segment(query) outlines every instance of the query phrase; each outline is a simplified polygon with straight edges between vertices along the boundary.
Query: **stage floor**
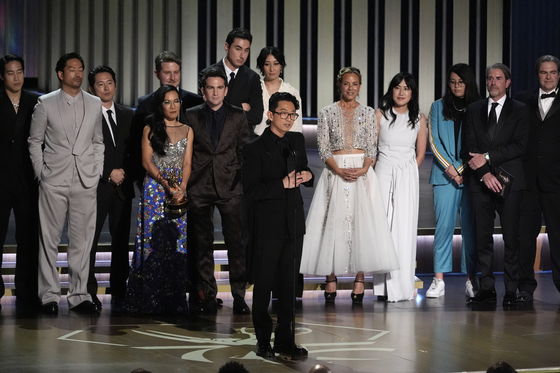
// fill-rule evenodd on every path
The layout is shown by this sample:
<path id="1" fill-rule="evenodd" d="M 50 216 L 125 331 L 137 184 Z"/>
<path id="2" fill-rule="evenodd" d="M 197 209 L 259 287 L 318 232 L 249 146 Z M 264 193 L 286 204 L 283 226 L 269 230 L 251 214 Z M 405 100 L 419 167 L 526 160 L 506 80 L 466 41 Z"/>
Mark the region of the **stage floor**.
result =
<path id="1" fill-rule="evenodd" d="M 139 367 L 155 372 L 217 372 L 220 366 L 230 360 L 240 361 L 252 372 L 306 372 L 317 363 L 326 365 L 334 372 L 464 372 L 483 371 L 497 361 L 507 361 L 519 370 L 528 369 L 545 372 L 560 372 L 560 356 L 557 351 L 560 332 L 560 295 L 552 284 L 551 274 L 538 274 L 539 286 L 535 295 L 534 306 L 504 309 L 501 304 L 503 289 L 502 276 L 497 276 L 498 304 L 494 307 L 474 308 L 467 306 L 464 300 L 465 277 L 461 275 L 446 276 L 446 296 L 436 299 L 425 299 L 425 290 L 421 290 L 416 300 L 396 303 L 378 302 L 369 289 L 362 306 L 352 306 L 348 291 L 340 291 L 335 305 L 325 306 L 321 292 L 306 292 L 304 299 L 297 302 L 297 342 L 309 350 L 309 358 L 293 361 L 280 356 L 267 361 L 254 355 L 255 338 L 250 316 L 233 316 L 231 301 L 226 300 L 216 316 L 135 316 L 111 313 L 109 297 L 103 295 L 104 309 L 99 317 L 81 316 L 69 311 L 63 299 L 58 317 L 25 315 L 18 312 L 13 297 L 3 297 L 0 315 L 0 372 L 79 372 L 83 373 L 112 372 L 127 373 Z M 432 278 L 423 276 L 427 288 Z"/>

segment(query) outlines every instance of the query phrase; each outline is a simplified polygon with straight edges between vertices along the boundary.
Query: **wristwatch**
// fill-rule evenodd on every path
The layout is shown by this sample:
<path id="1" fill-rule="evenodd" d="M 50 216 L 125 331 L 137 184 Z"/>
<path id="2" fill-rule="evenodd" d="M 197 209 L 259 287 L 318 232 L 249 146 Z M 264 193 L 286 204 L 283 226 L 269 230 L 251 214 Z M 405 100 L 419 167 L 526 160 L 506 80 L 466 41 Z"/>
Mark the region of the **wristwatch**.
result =
<path id="1" fill-rule="evenodd" d="M 484 156 L 485 160 L 489 163 L 490 163 L 490 159 L 489 154 L 487 151 Z"/>

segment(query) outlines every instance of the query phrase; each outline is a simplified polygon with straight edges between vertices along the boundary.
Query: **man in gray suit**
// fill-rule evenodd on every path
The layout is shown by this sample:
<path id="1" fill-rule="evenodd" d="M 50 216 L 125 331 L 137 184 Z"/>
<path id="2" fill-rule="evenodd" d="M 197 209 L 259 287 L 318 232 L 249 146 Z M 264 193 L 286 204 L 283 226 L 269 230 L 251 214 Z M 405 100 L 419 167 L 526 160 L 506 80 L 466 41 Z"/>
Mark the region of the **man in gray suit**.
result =
<path id="1" fill-rule="evenodd" d="M 41 300 L 43 314 L 57 314 L 61 294 L 56 262 L 59 244 L 66 217 L 68 217 L 68 242 L 69 289 L 67 298 L 70 309 L 80 313 L 95 313 L 96 309 L 87 290 L 87 284 L 89 269 L 89 254 L 93 240 L 96 222 L 96 197 L 97 187 L 103 168 L 104 141 L 103 143 L 101 99 L 87 93 L 81 89 L 84 66 L 83 59 L 76 53 L 67 53 L 59 59 L 56 66 L 56 72 L 62 88 L 40 97 L 33 113 L 29 141 L 29 150 L 35 176 L 39 183 L 40 254 L 39 252 L 39 296 Z"/>

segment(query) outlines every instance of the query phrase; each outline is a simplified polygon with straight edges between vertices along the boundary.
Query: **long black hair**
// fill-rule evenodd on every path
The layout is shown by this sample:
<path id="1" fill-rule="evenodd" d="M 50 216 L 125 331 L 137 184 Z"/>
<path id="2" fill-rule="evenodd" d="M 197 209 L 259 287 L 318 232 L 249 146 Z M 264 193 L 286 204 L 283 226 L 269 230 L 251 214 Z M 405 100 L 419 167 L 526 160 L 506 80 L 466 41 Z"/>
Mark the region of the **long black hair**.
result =
<path id="1" fill-rule="evenodd" d="M 454 120 L 460 119 L 459 118 L 460 113 L 455 109 L 465 108 L 470 104 L 478 100 L 479 98 L 478 89 L 474 72 L 470 66 L 464 63 L 459 63 L 452 66 L 447 73 L 446 80 L 446 88 L 445 93 L 442 99 L 443 107 L 442 113 L 445 120 Z M 456 73 L 465 85 L 465 90 L 463 98 L 459 98 L 454 95 L 449 84 L 451 73 Z"/>
<path id="2" fill-rule="evenodd" d="M 418 94 L 418 87 L 411 73 L 405 72 L 400 72 L 393 77 L 390 83 L 387 91 L 381 100 L 380 109 L 386 119 L 391 120 L 390 124 L 394 123 L 397 117 L 392 108 L 394 107 L 395 103 L 393 99 L 393 89 L 399 85 L 403 80 L 412 92 L 411 98 L 407 105 L 409 113 L 409 125 L 413 130 L 419 121 L 419 116 L 420 112 Z M 388 118 L 390 114 L 391 118 Z"/>
<path id="3" fill-rule="evenodd" d="M 257 67 L 260 71 L 263 76 L 265 75 L 265 69 L 264 65 L 269 55 L 272 55 L 278 62 L 281 65 L 282 69 L 280 76 L 283 76 L 283 71 L 286 66 L 285 57 L 281 50 L 274 46 L 268 46 L 261 49 L 259 56 L 257 58 Z"/>
<path id="4" fill-rule="evenodd" d="M 155 92 L 151 105 L 152 114 L 148 117 L 147 121 L 150 131 L 148 135 L 153 151 L 160 155 L 165 155 L 164 146 L 168 138 L 165 125 L 164 116 L 162 108 L 163 103 L 165 100 L 166 93 L 173 91 L 178 93 L 176 88 L 172 85 L 167 84 L 162 86 Z"/>

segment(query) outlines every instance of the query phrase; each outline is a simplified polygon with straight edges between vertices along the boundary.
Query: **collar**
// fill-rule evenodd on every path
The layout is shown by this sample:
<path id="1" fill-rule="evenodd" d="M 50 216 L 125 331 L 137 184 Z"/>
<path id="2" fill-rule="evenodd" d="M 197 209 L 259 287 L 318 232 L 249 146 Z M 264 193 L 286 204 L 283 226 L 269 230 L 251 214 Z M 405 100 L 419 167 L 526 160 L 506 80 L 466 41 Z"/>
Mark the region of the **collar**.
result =
<path id="1" fill-rule="evenodd" d="M 236 70 L 231 70 L 227 65 L 225 62 L 226 57 L 225 56 L 222 60 L 222 63 L 224 67 L 226 74 L 226 75 L 228 78 L 229 81 L 230 75 L 233 72 L 236 78 L 239 70 L 239 68 L 235 69 Z"/>
<path id="2" fill-rule="evenodd" d="M 82 92 L 80 89 L 80 93 L 73 97 L 71 96 L 63 90 L 61 89 L 62 94 L 63 92 L 63 96 L 64 100 L 71 104 L 75 103 L 76 102 L 82 98 Z"/>
<path id="3" fill-rule="evenodd" d="M 102 110 L 103 114 L 107 115 L 107 111 L 110 110 L 112 111 L 113 115 L 116 115 L 115 106 L 114 102 L 112 102 L 112 104 L 110 108 L 108 109 L 103 106 L 102 105 Z"/>
<path id="4" fill-rule="evenodd" d="M 556 92 L 554 93 L 558 94 L 558 85 L 555 89 L 549 92 L 546 92 L 541 89 L 543 88 L 539 88 L 539 92 L 538 96 L 540 100 L 541 95 L 544 94 L 549 94 L 553 92 Z"/>
<path id="5" fill-rule="evenodd" d="M 504 107 L 503 106 L 507 98 L 507 94 L 505 95 L 497 101 L 495 101 L 491 98 L 489 96 L 488 101 L 488 107 L 491 107 L 491 104 L 495 102 L 499 104 L 500 107 Z"/>

